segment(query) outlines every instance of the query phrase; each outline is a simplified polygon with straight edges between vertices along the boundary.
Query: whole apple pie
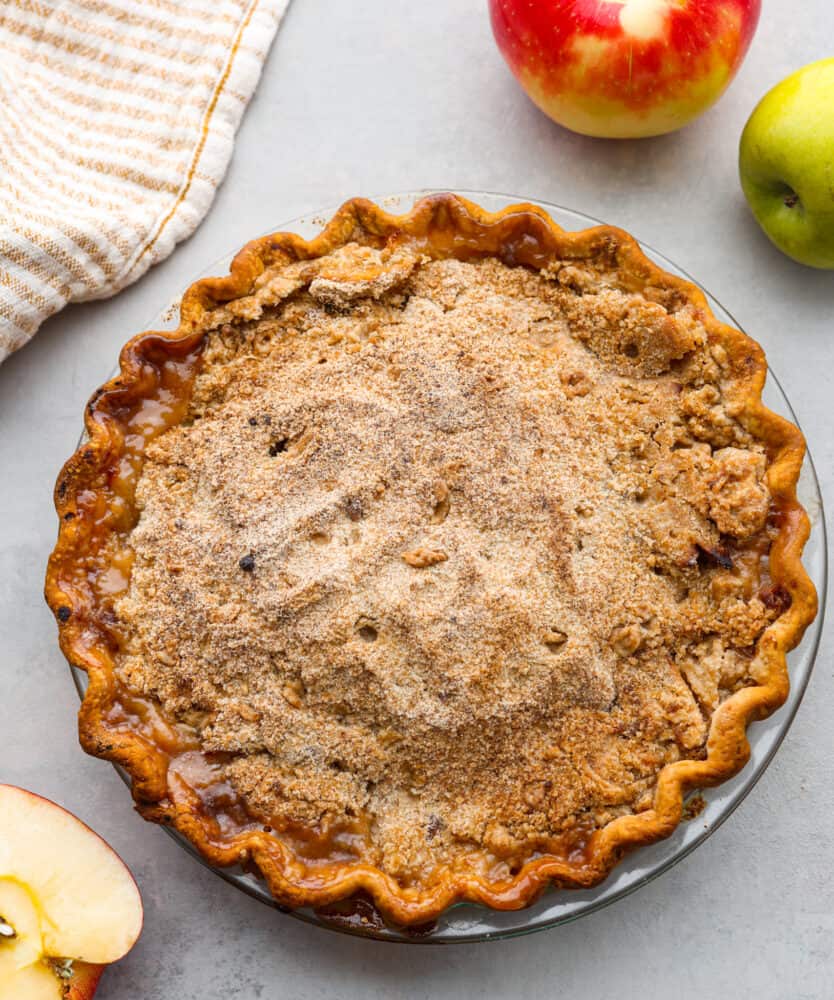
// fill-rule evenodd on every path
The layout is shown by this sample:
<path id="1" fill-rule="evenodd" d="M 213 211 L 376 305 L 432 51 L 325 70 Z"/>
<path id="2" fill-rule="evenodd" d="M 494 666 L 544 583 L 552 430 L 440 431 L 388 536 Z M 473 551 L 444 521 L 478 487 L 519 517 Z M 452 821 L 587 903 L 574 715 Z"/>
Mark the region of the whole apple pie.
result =
<path id="1" fill-rule="evenodd" d="M 569 234 L 530 204 L 492 215 L 453 195 L 442 194 L 397 217 L 364 200 L 349 201 L 315 240 L 282 233 L 249 243 L 225 277 L 200 281 L 185 292 L 177 331 L 138 335 L 122 351 L 120 372 L 88 403 L 87 439 L 61 472 L 55 495 L 62 528 L 46 580 L 66 656 L 90 675 L 79 723 L 83 748 L 128 770 L 140 813 L 181 830 L 216 866 L 243 863 L 259 869 L 277 900 L 288 907 L 323 906 L 364 892 L 397 924 L 423 924 L 460 899 L 509 910 L 529 904 L 545 886 L 588 887 L 602 880 L 626 850 L 665 837 L 681 822 L 685 794 L 736 774 L 747 758 L 746 724 L 776 710 L 789 690 L 785 658 L 815 614 L 816 594 L 799 561 L 809 524 L 794 492 L 805 446 L 797 428 L 762 407 L 765 359 L 753 340 L 715 320 L 698 289 L 649 263 L 630 236 L 607 226 Z"/>

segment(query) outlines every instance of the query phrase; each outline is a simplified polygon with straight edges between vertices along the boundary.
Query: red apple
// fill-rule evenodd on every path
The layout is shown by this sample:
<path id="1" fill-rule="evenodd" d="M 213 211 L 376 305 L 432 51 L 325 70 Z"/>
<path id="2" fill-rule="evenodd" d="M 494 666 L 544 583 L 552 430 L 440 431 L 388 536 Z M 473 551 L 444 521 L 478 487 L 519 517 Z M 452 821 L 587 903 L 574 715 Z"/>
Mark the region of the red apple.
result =
<path id="1" fill-rule="evenodd" d="M 528 95 L 543 111 L 560 124 L 584 135 L 613 138 L 635 138 L 667 133 L 685 125 L 712 104 L 730 83 L 744 59 L 759 19 L 761 0 L 489 0 L 492 27 L 500 50 Z"/>
<path id="2" fill-rule="evenodd" d="M 127 868 L 110 847 L 84 823 L 51 801 L 14 786 L 0 785 L 0 1000 L 91 1000 L 105 965 L 120 958 L 131 948 L 141 931 L 143 910 L 138 890 Z"/>

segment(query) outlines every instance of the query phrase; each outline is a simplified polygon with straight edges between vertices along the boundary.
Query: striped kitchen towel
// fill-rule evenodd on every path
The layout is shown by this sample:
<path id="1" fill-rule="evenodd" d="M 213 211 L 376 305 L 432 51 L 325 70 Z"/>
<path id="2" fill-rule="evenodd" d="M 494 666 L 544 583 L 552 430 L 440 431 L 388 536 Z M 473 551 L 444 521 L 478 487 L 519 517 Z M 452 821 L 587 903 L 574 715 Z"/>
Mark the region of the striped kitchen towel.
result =
<path id="1" fill-rule="evenodd" d="M 194 230 L 208 209 L 227 167 L 237 126 L 255 88 L 271 42 L 289 0 L 0 0 L 0 361 L 27 341 L 45 319 L 70 302 L 109 296 L 135 280 Z"/>

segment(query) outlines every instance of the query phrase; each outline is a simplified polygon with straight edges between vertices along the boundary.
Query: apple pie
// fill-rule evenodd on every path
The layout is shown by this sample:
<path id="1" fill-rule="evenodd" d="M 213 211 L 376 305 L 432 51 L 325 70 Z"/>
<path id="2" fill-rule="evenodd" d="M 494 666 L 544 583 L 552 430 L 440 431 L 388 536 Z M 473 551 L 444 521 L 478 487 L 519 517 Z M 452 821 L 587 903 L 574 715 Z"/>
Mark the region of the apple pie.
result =
<path id="1" fill-rule="evenodd" d="M 686 793 L 725 781 L 747 760 L 746 725 L 775 711 L 789 691 L 785 658 L 817 611 L 814 589 L 799 561 L 809 522 L 795 495 L 805 445 L 798 429 L 761 405 L 766 362 L 757 343 L 715 320 L 698 288 L 655 267 L 626 233 L 608 226 L 565 233 L 540 209 L 525 203 L 493 215 L 456 196 L 439 194 L 397 217 L 364 200 L 349 201 L 314 240 L 283 233 L 250 242 L 235 258 L 229 276 L 198 281 L 183 296 L 179 329 L 138 335 L 123 348 L 120 373 L 94 395 L 86 410 L 87 439 L 60 473 L 55 495 L 61 525 L 45 588 L 67 658 L 90 676 L 79 719 L 82 747 L 127 769 L 140 813 L 182 831 L 212 864 L 253 866 L 282 905 L 319 907 L 365 893 L 393 923 L 420 925 L 463 899 L 506 910 L 526 906 L 548 885 L 585 888 L 601 881 L 627 850 L 664 838 L 681 822 Z"/>

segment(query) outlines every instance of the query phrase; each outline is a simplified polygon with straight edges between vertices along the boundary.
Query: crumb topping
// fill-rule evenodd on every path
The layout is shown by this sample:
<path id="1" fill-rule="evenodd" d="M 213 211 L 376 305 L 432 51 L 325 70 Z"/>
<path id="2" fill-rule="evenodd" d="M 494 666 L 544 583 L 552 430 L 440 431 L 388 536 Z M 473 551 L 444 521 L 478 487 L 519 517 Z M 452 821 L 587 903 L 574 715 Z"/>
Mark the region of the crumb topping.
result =
<path id="1" fill-rule="evenodd" d="M 772 536 L 766 454 L 736 418 L 726 356 L 709 339 L 695 308 L 665 290 L 624 288 L 604 260 L 556 263 L 543 273 L 486 260 L 429 260 L 404 247 L 381 251 L 352 244 L 316 261 L 304 261 L 263 273 L 251 295 L 214 312 L 188 418 L 149 445 L 136 496 L 141 516 L 128 541 L 135 555 L 129 588 L 116 604 L 123 637 L 117 675 L 129 688 L 159 701 L 165 711 L 190 726 L 252 814 L 275 830 L 365 831 L 349 850 L 405 883 L 426 883 L 438 868 L 480 855 L 498 876 L 573 830 L 650 808 L 658 772 L 673 760 L 703 757 L 711 713 L 731 692 L 756 680 L 755 642 L 781 609 L 768 588 L 766 557 Z"/>

